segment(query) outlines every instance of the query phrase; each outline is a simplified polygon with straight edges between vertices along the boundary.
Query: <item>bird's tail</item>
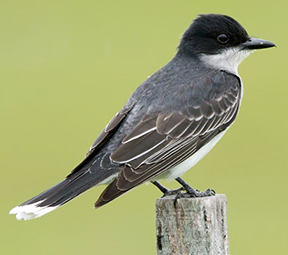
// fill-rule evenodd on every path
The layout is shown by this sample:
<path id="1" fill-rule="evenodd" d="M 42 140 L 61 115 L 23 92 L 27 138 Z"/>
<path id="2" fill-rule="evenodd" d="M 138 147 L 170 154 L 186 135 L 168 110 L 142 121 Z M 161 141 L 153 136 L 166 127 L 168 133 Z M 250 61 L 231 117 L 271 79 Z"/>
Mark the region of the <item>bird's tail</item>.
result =
<path id="1" fill-rule="evenodd" d="M 75 178 L 67 178 L 61 182 L 49 189 L 36 196 L 16 207 L 11 210 L 9 214 L 15 214 L 17 219 L 19 220 L 21 219 L 28 220 L 40 217 L 56 209 L 69 201 L 82 193 L 96 185 L 99 181 L 93 175 L 88 172 L 73 177 Z"/>

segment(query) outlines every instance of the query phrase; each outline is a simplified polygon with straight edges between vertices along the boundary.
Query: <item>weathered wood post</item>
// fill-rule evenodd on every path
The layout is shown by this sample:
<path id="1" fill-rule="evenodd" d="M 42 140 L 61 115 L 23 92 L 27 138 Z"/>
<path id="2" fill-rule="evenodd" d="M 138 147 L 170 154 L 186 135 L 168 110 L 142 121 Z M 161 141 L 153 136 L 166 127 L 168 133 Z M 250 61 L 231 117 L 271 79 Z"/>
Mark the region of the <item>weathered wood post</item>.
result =
<path id="1" fill-rule="evenodd" d="M 214 196 L 199 198 L 181 198 L 177 200 L 176 209 L 173 203 L 176 196 L 170 196 L 158 199 L 156 202 L 156 221 L 157 243 L 157 255 L 229 255 L 229 247 L 227 221 L 227 204 L 226 195 L 218 194 Z"/>

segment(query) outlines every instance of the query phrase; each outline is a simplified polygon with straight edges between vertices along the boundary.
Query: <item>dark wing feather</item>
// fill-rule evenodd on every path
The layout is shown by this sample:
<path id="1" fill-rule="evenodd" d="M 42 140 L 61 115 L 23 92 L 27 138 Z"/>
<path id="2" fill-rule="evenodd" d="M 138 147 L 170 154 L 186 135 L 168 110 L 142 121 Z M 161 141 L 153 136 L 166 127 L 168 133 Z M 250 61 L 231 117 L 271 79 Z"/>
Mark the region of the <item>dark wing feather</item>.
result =
<path id="1" fill-rule="evenodd" d="M 141 166 L 137 169 L 134 170 L 133 168 L 126 166 L 124 170 L 120 174 L 104 191 L 99 198 L 95 205 L 96 208 L 100 207 L 121 195 L 140 184 L 148 180 L 150 180 L 154 177 L 158 175 L 164 170 L 168 169 L 180 163 L 189 157 L 188 154 L 192 155 L 195 151 L 190 148 L 191 144 L 192 143 L 188 143 L 180 148 L 179 151 L 173 153 L 173 157 L 169 157 L 169 160 L 164 160 L 160 161 L 156 164 L 147 165 L 145 166 Z"/>
<path id="2" fill-rule="evenodd" d="M 200 105 L 186 108 L 185 113 L 173 112 L 152 117 L 146 116 L 142 120 L 123 141 L 117 150 L 110 157 L 113 162 L 120 164 L 124 164 L 124 168 L 119 175 L 104 191 L 94 206 L 99 207 L 105 204 L 131 189 L 142 183 L 150 180 L 160 175 L 167 170 L 179 164 L 194 154 L 199 148 L 208 143 L 211 139 L 224 130 L 232 123 L 235 118 L 239 108 L 240 100 L 240 89 L 236 90 L 230 89 L 220 96 L 216 97 L 209 101 L 203 101 Z"/>

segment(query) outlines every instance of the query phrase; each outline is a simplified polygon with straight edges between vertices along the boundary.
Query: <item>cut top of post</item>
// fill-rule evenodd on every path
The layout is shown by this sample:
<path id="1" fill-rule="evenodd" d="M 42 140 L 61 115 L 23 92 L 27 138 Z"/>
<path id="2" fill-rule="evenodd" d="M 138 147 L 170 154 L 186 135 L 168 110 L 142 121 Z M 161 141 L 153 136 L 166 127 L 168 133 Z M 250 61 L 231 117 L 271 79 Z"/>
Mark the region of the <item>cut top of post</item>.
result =
<path id="1" fill-rule="evenodd" d="M 173 254 L 190 255 L 194 254 L 209 255 L 215 254 L 228 255 L 229 253 L 229 247 L 227 221 L 227 204 L 226 195 L 219 194 L 210 197 L 192 198 L 185 198 L 177 199 L 176 208 L 174 206 L 175 195 L 161 198 L 156 201 L 156 220 L 157 242 L 157 249 L 158 255 L 169 255 Z"/>

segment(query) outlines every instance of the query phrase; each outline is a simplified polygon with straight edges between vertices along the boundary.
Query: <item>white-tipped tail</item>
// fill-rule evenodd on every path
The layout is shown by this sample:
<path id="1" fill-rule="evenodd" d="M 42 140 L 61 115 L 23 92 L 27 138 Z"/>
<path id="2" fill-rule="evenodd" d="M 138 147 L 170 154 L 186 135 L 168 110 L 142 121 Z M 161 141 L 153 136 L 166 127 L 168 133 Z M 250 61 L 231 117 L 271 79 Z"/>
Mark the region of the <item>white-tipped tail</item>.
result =
<path id="1" fill-rule="evenodd" d="M 14 208 L 10 212 L 10 214 L 15 214 L 17 219 L 20 220 L 22 219 L 27 220 L 38 218 L 52 211 L 65 204 L 79 195 L 96 185 L 103 181 L 103 170 L 99 171 L 99 175 L 97 171 L 93 172 L 89 172 L 90 160 L 88 166 L 82 163 L 76 168 L 73 171 L 68 177 L 59 183 L 30 199 Z M 105 177 L 109 180 L 109 174 Z M 94 165 L 95 168 L 99 166 Z"/>
<path id="2" fill-rule="evenodd" d="M 43 200 L 32 204 L 20 206 L 18 206 L 10 210 L 9 214 L 15 214 L 18 221 L 19 220 L 23 219 L 25 220 L 29 220 L 37 218 L 42 216 L 58 208 L 59 206 L 50 207 L 46 206 L 42 207 L 37 207 L 37 205 L 44 201 Z"/>

